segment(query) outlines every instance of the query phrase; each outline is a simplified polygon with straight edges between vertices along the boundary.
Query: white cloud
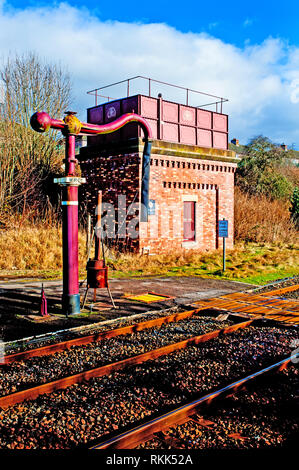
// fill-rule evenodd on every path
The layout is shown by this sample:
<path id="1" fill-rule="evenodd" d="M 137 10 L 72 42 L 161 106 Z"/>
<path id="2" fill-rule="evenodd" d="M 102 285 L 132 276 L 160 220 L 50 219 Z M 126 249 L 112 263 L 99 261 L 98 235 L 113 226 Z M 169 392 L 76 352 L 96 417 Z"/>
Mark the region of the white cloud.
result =
<path id="1" fill-rule="evenodd" d="M 150 24 L 134 23 L 124 23 L 113 21 L 104 22 L 92 15 L 85 9 L 77 9 L 64 2 L 52 7 L 27 8 L 19 11 L 9 8 L 0 0 L 0 55 L 5 56 L 11 52 L 37 51 L 40 56 L 52 61 L 58 61 L 66 65 L 73 76 L 75 102 L 73 107 L 81 111 L 81 118 L 85 118 L 85 109 L 93 104 L 92 98 L 86 95 L 85 91 L 136 75 L 143 75 L 228 98 L 230 102 L 223 108 L 230 116 L 230 137 L 238 137 L 243 142 L 258 134 L 266 135 L 275 141 L 281 140 L 289 144 L 295 143 L 299 148 L 298 123 L 299 104 L 293 99 L 294 91 L 293 81 L 299 77 L 299 49 L 281 40 L 269 38 L 261 44 L 253 45 L 246 43 L 242 49 L 206 34 L 183 33 L 163 23 Z M 115 97 L 120 97 L 125 94 L 125 88 L 109 92 Z M 166 92 L 161 88 L 166 98 Z"/>

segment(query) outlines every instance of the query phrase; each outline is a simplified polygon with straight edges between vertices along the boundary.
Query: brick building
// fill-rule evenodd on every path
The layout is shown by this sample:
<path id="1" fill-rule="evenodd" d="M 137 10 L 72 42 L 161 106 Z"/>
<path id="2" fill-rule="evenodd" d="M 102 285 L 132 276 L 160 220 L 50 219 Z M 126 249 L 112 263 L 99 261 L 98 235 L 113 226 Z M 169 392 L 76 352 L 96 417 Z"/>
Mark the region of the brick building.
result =
<path id="1" fill-rule="evenodd" d="M 89 137 L 86 147 L 81 148 L 79 158 L 82 174 L 87 180 L 85 191 L 90 213 L 95 213 L 98 189 L 103 191 L 103 222 L 110 245 L 116 245 L 121 250 L 131 250 L 143 253 L 161 253 L 169 250 L 184 249 L 212 250 L 218 248 L 219 242 L 217 227 L 218 220 L 225 218 L 229 223 L 228 248 L 233 246 L 234 175 L 237 164 L 234 152 L 228 150 L 228 116 L 224 114 L 170 101 L 143 95 L 136 95 L 88 108 L 88 122 L 99 124 L 112 121 L 122 114 L 133 111 L 143 116 L 151 126 L 154 138 L 152 146 L 150 169 L 148 222 L 141 222 L 138 215 L 141 185 L 141 165 L 143 149 L 142 132 L 135 123 L 128 124 L 119 131 L 112 134 Z"/>

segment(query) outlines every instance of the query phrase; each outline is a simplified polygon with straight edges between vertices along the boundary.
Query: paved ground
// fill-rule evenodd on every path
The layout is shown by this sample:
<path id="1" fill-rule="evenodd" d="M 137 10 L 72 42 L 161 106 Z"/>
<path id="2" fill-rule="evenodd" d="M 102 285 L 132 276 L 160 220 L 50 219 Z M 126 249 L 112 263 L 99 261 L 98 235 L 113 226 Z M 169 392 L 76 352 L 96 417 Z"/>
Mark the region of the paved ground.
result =
<path id="1" fill-rule="evenodd" d="M 106 289 L 98 289 L 97 294 L 97 304 L 93 303 L 93 290 L 89 291 L 86 307 L 81 314 L 67 318 L 61 310 L 60 302 L 62 290 L 62 281 L 44 281 L 44 288 L 47 299 L 49 316 L 44 318 L 39 315 L 39 310 L 41 287 L 41 281 L 30 280 L 4 281 L 0 282 L 0 307 L 1 325 L 0 338 L 5 341 L 16 339 L 32 335 L 36 335 L 65 328 L 83 325 L 104 320 L 140 313 L 152 310 L 161 310 L 178 305 L 183 307 L 195 301 L 238 291 L 243 291 L 255 287 L 251 285 L 237 282 L 206 279 L 195 277 L 161 277 L 163 278 L 113 279 L 108 283 L 117 308 L 113 309 Z M 129 300 L 123 296 L 127 294 L 140 294 L 152 292 L 173 297 L 173 299 L 161 302 L 147 303 Z M 86 286 L 82 285 L 80 290 L 82 300 Z"/>

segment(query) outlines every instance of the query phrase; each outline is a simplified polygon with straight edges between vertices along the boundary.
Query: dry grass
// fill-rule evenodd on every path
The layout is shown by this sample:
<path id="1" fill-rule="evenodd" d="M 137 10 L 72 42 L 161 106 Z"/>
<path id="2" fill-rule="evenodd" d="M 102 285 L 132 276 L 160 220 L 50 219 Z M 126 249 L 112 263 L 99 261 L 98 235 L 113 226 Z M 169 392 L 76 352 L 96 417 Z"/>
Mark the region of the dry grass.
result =
<path id="1" fill-rule="evenodd" d="M 235 191 L 235 239 L 247 242 L 280 243 L 278 242 L 290 243 L 298 241 L 298 232 L 290 218 L 289 203 L 277 200 L 272 201 L 263 196 L 252 196 L 242 193 L 236 186 Z"/>
<path id="2" fill-rule="evenodd" d="M 282 243 L 271 244 L 237 242 L 233 250 L 227 250 L 227 270 L 222 274 L 222 251 L 218 250 L 210 253 L 201 253 L 197 251 L 183 251 L 151 256 L 132 254 L 121 254 L 111 251 L 107 252 L 107 260 L 110 267 L 109 275 L 113 277 L 146 276 L 146 275 L 157 276 L 165 275 L 170 276 L 197 276 L 237 280 L 261 284 L 273 279 L 299 274 L 299 245 Z M 10 229 L 0 232 L 0 267 L 2 275 L 12 275 L 16 277 L 60 277 L 62 268 L 62 240 L 60 227 L 32 226 L 25 225 L 15 229 Z M 86 261 L 85 233 L 79 230 L 79 268 L 83 279 L 85 275 Z"/>
<path id="3" fill-rule="evenodd" d="M 280 173 L 288 179 L 294 186 L 298 186 L 299 182 L 299 167 L 290 164 L 288 165 L 287 165 L 280 167 Z"/>
<path id="4" fill-rule="evenodd" d="M 48 226 L 38 225 L 32 226 L 28 225 L 24 225 L 19 227 L 0 231 L 0 269 L 5 270 L 56 270 L 62 268 L 62 235 L 60 226 Z M 79 263 L 80 267 L 85 267 L 86 262 L 85 243 L 85 234 L 79 231 Z"/>
<path id="5" fill-rule="evenodd" d="M 299 274 L 299 259 L 298 234 L 289 218 L 288 204 L 276 201 L 272 202 L 263 197 L 255 197 L 244 195 L 236 188 L 235 226 L 236 243 L 234 249 L 227 251 L 227 270 L 222 274 L 222 250 L 206 253 L 188 250 L 151 256 L 124 253 L 120 254 L 111 250 L 107 254 L 107 260 L 110 267 L 110 276 L 115 277 L 142 276 L 151 275 L 216 277 L 262 284 L 268 281 L 292 275 Z M 61 227 L 56 224 L 26 223 L 17 227 L 8 228 L 0 231 L 0 268 L 3 275 L 25 276 L 54 277 L 61 276 L 62 264 L 62 244 Z M 86 263 L 87 259 L 85 242 L 86 238 L 84 231 L 79 231 L 79 266 L 81 277 L 85 276 Z"/>

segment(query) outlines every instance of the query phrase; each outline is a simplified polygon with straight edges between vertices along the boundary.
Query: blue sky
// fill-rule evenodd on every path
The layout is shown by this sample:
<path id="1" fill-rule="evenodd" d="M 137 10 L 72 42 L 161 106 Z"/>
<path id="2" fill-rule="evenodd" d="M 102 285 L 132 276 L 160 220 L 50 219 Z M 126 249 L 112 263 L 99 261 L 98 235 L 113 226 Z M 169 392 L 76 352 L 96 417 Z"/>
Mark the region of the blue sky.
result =
<path id="1" fill-rule="evenodd" d="M 127 1 L 118 1 L 73 0 L 69 3 L 74 7 L 80 8 L 83 6 L 103 21 L 112 20 L 123 22 L 129 22 L 152 23 L 163 22 L 183 32 L 191 31 L 195 33 L 206 32 L 234 45 L 241 46 L 246 42 L 260 43 L 268 37 L 283 38 L 295 45 L 299 45 L 299 2 L 295 0 L 288 0 L 284 2 L 276 0 L 252 0 L 244 3 L 239 0 L 216 0 L 212 2 L 196 0 L 174 1 L 165 1 L 153 0 L 146 2 L 134 0 Z M 10 0 L 9 4 L 16 8 L 49 6 L 49 1 L 38 1 Z"/>
<path id="2" fill-rule="evenodd" d="M 127 2 L 87 1 L 59 2 L 7 0 L 0 0 L 0 55 L 5 57 L 12 52 L 22 53 L 33 49 L 46 60 L 62 62 L 72 74 L 74 86 L 74 107 L 79 111 L 81 119 L 86 117 L 85 109 L 92 105 L 91 98 L 86 95 L 87 90 L 135 75 L 144 75 L 229 98 L 225 111 L 230 115 L 230 138 L 238 137 L 244 144 L 255 135 L 264 134 L 276 142 L 284 142 L 299 149 L 298 119 L 299 115 L 299 2 L 261 1 L 242 2 L 238 1 L 199 1 L 169 2 L 153 0 L 147 3 L 134 1 Z"/>

